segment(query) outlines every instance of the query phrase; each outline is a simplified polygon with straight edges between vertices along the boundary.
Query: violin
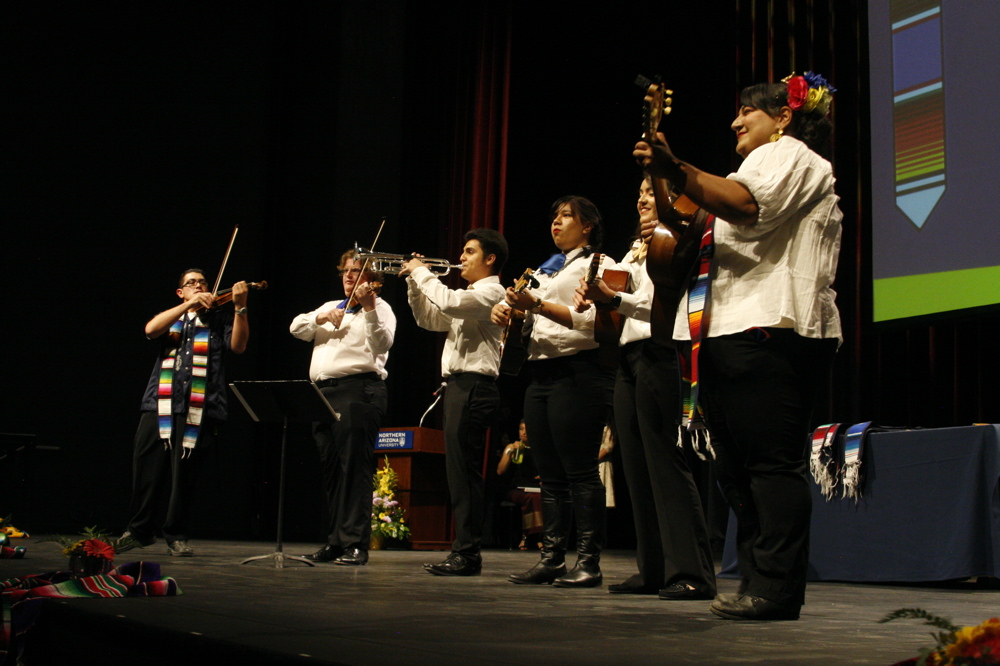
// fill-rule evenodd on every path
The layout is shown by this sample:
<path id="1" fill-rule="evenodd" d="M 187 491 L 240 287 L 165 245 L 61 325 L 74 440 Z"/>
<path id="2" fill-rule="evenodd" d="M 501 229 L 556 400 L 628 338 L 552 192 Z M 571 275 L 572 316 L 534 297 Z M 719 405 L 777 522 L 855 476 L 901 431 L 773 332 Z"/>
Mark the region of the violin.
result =
<path id="1" fill-rule="evenodd" d="M 355 311 L 360 307 L 360 303 L 353 290 L 349 300 L 345 308 L 346 311 Z M 383 287 L 383 283 L 376 281 L 370 281 L 365 284 L 368 284 L 374 294 L 378 295 Z M 359 283 L 355 285 L 355 289 L 362 284 L 366 283 Z"/>
<path id="2" fill-rule="evenodd" d="M 233 297 L 231 288 L 229 289 L 219 290 L 216 294 L 211 308 L 201 307 L 196 310 L 197 314 L 202 314 L 214 311 L 231 301 Z M 267 281 L 262 281 L 258 282 L 248 282 L 247 287 L 251 290 L 265 290 L 269 287 Z"/>

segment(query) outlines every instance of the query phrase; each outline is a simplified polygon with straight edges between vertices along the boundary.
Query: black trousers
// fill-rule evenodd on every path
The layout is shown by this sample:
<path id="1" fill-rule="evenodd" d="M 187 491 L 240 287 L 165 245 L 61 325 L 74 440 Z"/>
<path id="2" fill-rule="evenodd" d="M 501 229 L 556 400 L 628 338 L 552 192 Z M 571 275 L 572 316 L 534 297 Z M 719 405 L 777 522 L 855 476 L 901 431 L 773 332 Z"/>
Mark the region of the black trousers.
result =
<path id="1" fill-rule="evenodd" d="M 324 396 L 340 416 L 339 422 L 317 422 L 313 424 L 313 434 L 320 458 L 322 481 L 326 499 L 327 540 L 330 545 L 344 549 L 353 548 L 368 550 L 370 541 L 373 482 L 376 465 L 374 450 L 378 432 L 387 407 L 387 392 L 384 382 L 375 375 L 364 374 L 318 382 Z"/>
<path id="2" fill-rule="evenodd" d="M 173 416 L 172 445 L 168 450 L 160 438 L 157 412 L 143 411 L 141 415 L 134 442 L 133 459 L 133 483 L 128 530 L 138 539 L 143 540 L 154 537 L 159 529 L 168 542 L 188 539 L 188 525 L 191 513 L 192 495 L 208 455 L 212 451 L 219 436 L 221 421 L 208 417 L 203 418 L 196 446 L 187 457 L 182 457 L 184 452 L 182 444 L 186 418 L 182 415 Z M 162 512 L 165 497 L 166 513 L 162 526 L 158 525 Z"/>
<path id="3" fill-rule="evenodd" d="M 590 350 L 569 356 L 528 362 L 533 377 L 526 391 L 524 401 L 524 417 L 529 441 L 542 484 L 543 494 L 561 496 L 604 492 L 598 469 L 598 457 L 603 431 L 611 411 L 614 378 L 612 372 L 600 365 L 598 350 Z M 603 521 L 603 501 L 596 510 L 602 514 L 597 518 Z"/>
<path id="4" fill-rule="evenodd" d="M 614 412 L 620 453 L 632 503 L 637 540 L 637 564 L 644 584 L 658 589 L 680 581 L 692 584 L 712 595 L 716 590 L 714 567 L 710 542 L 699 492 L 690 466 L 699 463 L 690 449 L 677 447 L 681 404 L 678 362 L 675 350 L 646 339 L 622 347 L 614 394 Z"/>
<path id="5" fill-rule="evenodd" d="M 706 415 L 716 453 L 717 481 L 738 520 L 738 558 L 746 593 L 784 604 L 804 604 L 812 500 L 806 476 L 811 415 L 818 389 L 827 383 L 838 341 L 831 339 L 803 338 L 790 329 L 755 329 L 702 341 L 700 369 Z"/>
<path id="6" fill-rule="evenodd" d="M 449 377 L 443 400 L 443 409 L 446 455 L 446 471 L 456 534 L 451 550 L 465 556 L 472 561 L 479 561 L 482 540 L 484 513 L 484 481 L 482 473 L 486 432 L 495 420 L 499 405 L 499 392 L 495 378 L 475 373 L 459 373 Z"/>

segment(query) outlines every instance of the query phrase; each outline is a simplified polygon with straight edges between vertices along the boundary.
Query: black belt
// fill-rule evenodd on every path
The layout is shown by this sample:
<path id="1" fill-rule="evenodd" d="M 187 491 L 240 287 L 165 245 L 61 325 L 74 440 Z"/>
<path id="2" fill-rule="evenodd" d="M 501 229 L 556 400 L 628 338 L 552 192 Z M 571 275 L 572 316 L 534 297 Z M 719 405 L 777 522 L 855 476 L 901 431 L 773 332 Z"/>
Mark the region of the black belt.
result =
<path id="1" fill-rule="evenodd" d="M 348 382 L 362 380 L 377 380 L 381 381 L 379 374 L 375 372 L 367 372 L 337 378 L 323 379 L 314 383 L 319 388 L 333 387 Z"/>
<path id="2" fill-rule="evenodd" d="M 446 381 L 450 382 L 465 378 L 476 379 L 480 379 L 490 381 L 497 381 L 495 376 L 471 372 L 460 372 L 449 375 Z"/>

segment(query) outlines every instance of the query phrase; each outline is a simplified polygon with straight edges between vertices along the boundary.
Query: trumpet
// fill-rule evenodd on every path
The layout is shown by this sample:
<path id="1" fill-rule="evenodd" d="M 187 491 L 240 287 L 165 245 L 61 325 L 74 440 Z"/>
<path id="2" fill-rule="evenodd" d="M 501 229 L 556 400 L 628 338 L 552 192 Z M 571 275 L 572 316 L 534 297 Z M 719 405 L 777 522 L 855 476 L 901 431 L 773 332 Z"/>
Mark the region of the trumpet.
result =
<path id="1" fill-rule="evenodd" d="M 412 259 L 415 255 L 407 255 L 372 252 L 355 244 L 355 251 L 357 258 L 367 263 L 371 270 L 388 275 L 398 275 L 404 263 Z M 462 268 L 462 264 L 452 264 L 448 260 L 424 257 L 418 257 L 435 275 L 442 276 L 446 275 L 454 268 L 458 269 Z"/>

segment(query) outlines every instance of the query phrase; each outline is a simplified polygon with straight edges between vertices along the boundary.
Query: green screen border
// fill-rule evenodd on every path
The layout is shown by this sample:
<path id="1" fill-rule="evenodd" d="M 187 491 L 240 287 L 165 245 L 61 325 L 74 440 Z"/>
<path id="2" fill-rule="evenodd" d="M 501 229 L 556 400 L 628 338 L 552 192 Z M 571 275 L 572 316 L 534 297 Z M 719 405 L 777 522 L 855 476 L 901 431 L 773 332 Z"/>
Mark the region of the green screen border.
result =
<path id="1" fill-rule="evenodd" d="M 951 311 L 1000 303 L 1000 266 L 879 279 L 873 281 L 873 321 L 877 322 Z"/>

